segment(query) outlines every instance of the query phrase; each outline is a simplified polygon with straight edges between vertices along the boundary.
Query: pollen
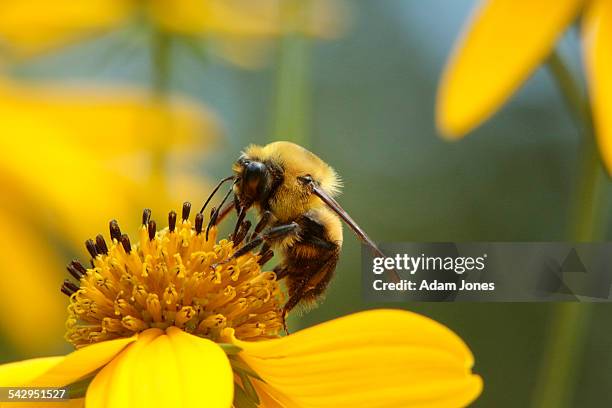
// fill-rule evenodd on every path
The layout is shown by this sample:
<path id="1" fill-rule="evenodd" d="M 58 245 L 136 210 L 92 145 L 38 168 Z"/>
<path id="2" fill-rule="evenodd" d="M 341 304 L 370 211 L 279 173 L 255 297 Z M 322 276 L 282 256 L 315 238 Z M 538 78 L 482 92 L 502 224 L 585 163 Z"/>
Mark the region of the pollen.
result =
<path id="1" fill-rule="evenodd" d="M 110 221 L 110 239 L 108 243 L 101 234 L 85 243 L 91 258 L 91 267 L 87 268 L 77 261 L 72 261 L 68 266 L 68 271 L 79 284 L 65 280 L 62 290 L 69 298 L 66 340 L 77 347 L 102 341 L 131 336 L 149 328 L 165 329 L 173 325 L 191 334 L 219 341 L 223 329 L 234 328 L 236 337 L 243 340 L 259 340 L 278 337 L 283 325 L 282 311 L 283 295 L 273 271 L 262 271 L 262 265 L 271 258 L 270 250 L 258 254 L 252 251 L 236 253 L 254 234 L 247 235 L 250 224 L 246 221 L 237 227 L 235 233 L 227 239 L 216 241 L 218 233 L 216 225 L 203 232 L 203 216 L 198 212 L 193 223 L 189 220 L 190 204 L 184 203 L 181 221 L 177 221 L 177 212 L 171 211 L 168 217 L 168 227 L 158 231 L 149 210 L 144 210 L 138 241 L 132 242 L 128 235 L 122 233 L 116 221 Z"/>

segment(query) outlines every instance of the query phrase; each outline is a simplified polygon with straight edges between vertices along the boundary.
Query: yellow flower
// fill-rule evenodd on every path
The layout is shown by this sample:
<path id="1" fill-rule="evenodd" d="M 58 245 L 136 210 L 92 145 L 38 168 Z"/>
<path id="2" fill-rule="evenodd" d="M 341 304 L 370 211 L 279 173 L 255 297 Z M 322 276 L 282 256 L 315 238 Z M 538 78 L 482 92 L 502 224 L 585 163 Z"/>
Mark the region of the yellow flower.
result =
<path id="1" fill-rule="evenodd" d="M 283 325 L 282 309 L 283 295 L 273 272 L 260 270 L 272 253 L 236 252 L 251 239 L 248 220 L 240 225 L 233 241 L 225 239 L 216 242 L 217 229 L 213 226 L 207 234 L 203 215 L 197 214 L 193 223 L 189 219 L 190 204 L 185 203 L 180 222 L 173 211 L 168 215 L 169 227 L 159 231 L 148 210 L 143 214 L 138 243 L 130 241 L 115 222 L 110 223 L 110 241 L 99 236 L 87 243 L 94 267 L 86 269 L 74 260 L 69 267 L 70 274 L 79 281 L 66 281 L 61 290 L 70 296 L 66 338 L 78 348 L 73 353 L 63 356 L 34 359 L 0 366 L 0 386 L 69 387 L 79 399 L 71 403 L 95 407 L 237 407 L 462 407 L 474 400 L 481 392 L 482 382 L 479 376 L 472 374 L 473 356 L 463 341 L 447 328 L 425 317 L 399 310 L 373 310 L 338 319 L 283 337 L 278 337 Z"/>
<path id="2" fill-rule="evenodd" d="M 449 61 L 442 78 L 437 101 L 437 125 L 441 132 L 449 138 L 461 137 L 493 114 L 551 53 L 557 40 L 581 12 L 581 29 L 584 61 L 593 109 L 598 143 L 608 169 L 612 172 L 612 116 L 607 113 L 612 102 L 612 80 L 609 74 L 612 69 L 612 2 L 605 0 L 544 0 L 538 1 L 484 0 L 470 20 Z"/>
<path id="3" fill-rule="evenodd" d="M 339 0 L 143 0 L 89 0 L 76 2 L 72 0 L 3 0 L 0 4 L 0 37 L 4 39 L 3 44 L 16 55 L 30 55 L 124 25 L 140 16 L 159 30 L 176 35 L 201 36 L 205 35 L 214 40 L 212 49 L 239 63 L 249 63 L 245 58 L 257 58 L 257 54 L 252 48 L 260 49 L 263 45 L 260 40 L 279 35 L 289 30 L 319 37 L 330 37 L 342 30 L 342 23 L 345 12 Z M 298 25 L 286 26 L 287 19 L 300 21 Z"/>
<path id="4" fill-rule="evenodd" d="M 0 285 L 0 330 L 21 350 L 47 350 L 58 346 L 48 339 L 58 338 L 65 309 L 62 302 L 48 292 L 64 262 L 57 256 L 60 248 L 49 245 L 49 241 L 82 245 L 82 237 L 93 233 L 107 221 L 99 212 L 114 212 L 119 219 L 128 219 L 134 205 L 142 205 L 143 199 L 160 206 L 170 205 L 166 194 L 147 197 L 142 185 L 150 175 L 146 155 L 153 145 L 171 152 L 177 147 L 194 149 L 205 144 L 214 134 L 214 123 L 211 116 L 185 102 L 163 105 L 152 102 L 147 94 L 126 90 L 71 90 L 50 85 L 37 87 L 21 85 L 0 79 L 0 149 L 2 156 L 0 163 L 0 223 L 8 234 L 0 234 L 0 275 L 6 284 Z M 22 290 L 26 290 L 35 302 L 24 302 Z M 90 211 L 93 204 L 97 211 Z"/>

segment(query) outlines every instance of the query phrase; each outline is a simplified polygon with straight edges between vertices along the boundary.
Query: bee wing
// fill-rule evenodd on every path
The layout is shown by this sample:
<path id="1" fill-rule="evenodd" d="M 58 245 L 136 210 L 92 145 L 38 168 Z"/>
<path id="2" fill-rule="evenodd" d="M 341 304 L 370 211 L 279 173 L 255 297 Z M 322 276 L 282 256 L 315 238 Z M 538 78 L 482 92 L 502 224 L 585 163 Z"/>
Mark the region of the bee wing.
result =
<path id="1" fill-rule="evenodd" d="M 312 185 L 312 192 L 316 195 L 345 222 L 358 237 L 361 241 L 370 247 L 376 256 L 381 257 L 386 257 L 377 246 L 352 218 L 340 205 L 336 200 L 316 185 Z M 399 276 L 395 270 L 389 271 L 393 280 L 397 282 L 399 280 Z"/>

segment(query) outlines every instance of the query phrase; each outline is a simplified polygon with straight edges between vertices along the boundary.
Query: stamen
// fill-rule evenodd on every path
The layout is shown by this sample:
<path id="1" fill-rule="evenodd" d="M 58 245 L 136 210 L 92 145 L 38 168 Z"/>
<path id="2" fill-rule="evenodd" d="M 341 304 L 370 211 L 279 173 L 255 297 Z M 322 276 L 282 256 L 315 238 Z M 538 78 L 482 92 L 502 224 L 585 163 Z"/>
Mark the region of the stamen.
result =
<path id="1" fill-rule="evenodd" d="M 122 234 L 116 221 L 110 221 L 111 240 L 107 241 L 101 236 L 87 241 L 86 246 L 95 261 L 88 270 L 79 261 L 73 261 L 66 267 L 71 277 L 60 288 L 70 299 L 66 338 L 77 347 L 97 342 L 130 336 L 152 327 L 165 329 L 173 325 L 189 333 L 216 341 L 223 341 L 223 328 L 233 328 L 238 338 L 248 340 L 277 337 L 283 326 L 282 302 L 283 296 L 274 272 L 262 270 L 261 265 L 272 257 L 272 251 L 268 247 L 256 254 L 242 243 L 252 224 L 246 219 L 240 225 L 234 241 L 223 239 L 217 242 L 217 226 L 210 226 L 210 240 L 204 240 L 204 214 L 197 214 L 193 225 L 187 218 L 176 224 L 176 212 L 169 213 L 169 227 L 158 231 L 156 223 L 145 209 L 142 220 L 146 222 L 146 228 L 141 227 L 139 241 L 132 243 L 126 234 Z M 189 217 L 190 205 L 185 202 L 181 216 Z M 80 283 L 74 284 L 72 277 Z M 221 213 L 216 208 L 213 213 Z"/>
<path id="2" fill-rule="evenodd" d="M 73 276 L 75 279 L 80 280 L 83 275 L 84 277 L 84 273 L 82 274 L 78 269 L 74 267 L 72 263 L 68 265 L 67 264 L 67 269 L 71 276 Z"/>
<path id="3" fill-rule="evenodd" d="M 93 240 L 92 239 L 88 239 L 85 243 L 85 245 L 88 251 L 91 256 L 91 258 L 96 258 L 96 257 L 98 254 L 98 252 L 95 244 Z"/>
<path id="4" fill-rule="evenodd" d="M 120 239 L 121 244 L 123 247 L 126 253 L 131 253 L 131 245 L 129 237 L 127 234 L 123 234 Z"/>
<path id="5" fill-rule="evenodd" d="M 174 232 L 176 227 L 177 215 L 175 211 L 171 211 L 168 216 L 168 223 L 170 232 Z"/>
<path id="6" fill-rule="evenodd" d="M 70 295 L 73 293 L 77 292 L 79 290 L 79 286 L 70 281 L 66 279 L 63 283 L 62 288 L 62 289 L 66 288 L 65 289 L 71 292 Z M 65 293 L 66 293 L 63 289 L 62 291 Z"/>
<path id="7" fill-rule="evenodd" d="M 149 221 L 151 217 L 151 211 L 149 208 L 145 208 L 143 211 L 142 218 L 142 225 L 148 225 Z"/>
<path id="8" fill-rule="evenodd" d="M 203 227 L 203 220 L 204 218 L 202 213 L 197 213 L 195 219 L 195 230 L 198 235 L 202 233 Z"/>
<path id="9" fill-rule="evenodd" d="M 155 239 L 156 233 L 156 223 L 154 220 L 150 220 L 148 223 L 148 236 L 150 241 L 152 241 Z"/>
<path id="10" fill-rule="evenodd" d="M 117 221 L 115 220 L 111 220 L 109 224 L 110 234 L 112 240 L 116 240 L 118 242 L 120 241 L 121 237 L 122 234 L 119 226 Z"/>
<path id="11" fill-rule="evenodd" d="M 101 254 L 108 255 L 108 248 L 105 240 L 103 236 L 101 235 L 97 235 L 96 238 L 96 248 L 98 253 Z"/>
<path id="12" fill-rule="evenodd" d="M 189 218 L 191 207 L 191 203 L 189 202 L 185 202 L 183 203 L 182 212 L 182 219 L 183 221 L 187 221 Z"/>

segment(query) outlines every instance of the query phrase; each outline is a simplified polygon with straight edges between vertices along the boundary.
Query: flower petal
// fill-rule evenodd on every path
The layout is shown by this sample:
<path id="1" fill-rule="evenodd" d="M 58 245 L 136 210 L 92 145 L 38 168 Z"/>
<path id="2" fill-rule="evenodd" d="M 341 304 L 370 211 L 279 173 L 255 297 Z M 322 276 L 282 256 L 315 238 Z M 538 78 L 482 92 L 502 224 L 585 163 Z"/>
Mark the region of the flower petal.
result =
<path id="1" fill-rule="evenodd" d="M 150 329 L 142 333 L 138 340 L 127 348 L 95 377 L 88 390 L 86 398 L 88 408 L 98 408 L 124 406 L 149 408 L 173 406 L 189 408 L 193 407 L 230 408 L 233 398 L 233 375 L 229 361 L 221 348 L 211 341 L 188 334 L 175 327 L 170 327 L 166 334 L 156 329 Z"/>
<path id="2" fill-rule="evenodd" d="M 127 345 L 135 341 L 135 337 L 100 342 L 79 349 L 65 356 L 55 365 L 36 378 L 29 381 L 27 385 L 33 387 L 58 387 L 70 384 L 94 372 L 108 363 Z"/>
<path id="3" fill-rule="evenodd" d="M 159 329 L 149 329 L 138 334 L 138 339 L 130 345 L 96 376 L 88 389 L 86 396 L 86 402 L 88 407 L 140 406 L 134 397 L 133 388 L 134 384 L 141 381 L 146 381 L 146 379 L 134 376 L 134 367 L 139 360 L 147 358 L 146 353 L 147 345 L 159 337 L 163 335 L 163 331 Z"/>
<path id="4" fill-rule="evenodd" d="M 610 74 L 612 70 L 612 2 L 605 0 L 592 0 L 585 12 L 583 18 L 582 31 L 584 51 L 584 59 L 589 88 L 589 92 L 593 107 L 594 121 L 598 144 L 608 172 L 612 175 L 612 117 L 609 112 L 612 101 L 612 78 Z"/>
<path id="5" fill-rule="evenodd" d="M 82 397 L 77 399 L 73 399 L 62 401 L 53 402 L 49 407 L 54 408 L 84 408 L 85 401 Z M 42 408 L 44 407 L 41 403 L 32 404 L 32 402 L 0 402 L 0 408 L 21 408 L 19 407 L 28 408 Z"/>
<path id="6" fill-rule="evenodd" d="M 55 0 L 51 2 L 46 0 L 3 0 L 0 4 L 0 35 L 6 40 L 13 51 L 21 55 L 28 55 L 61 45 L 70 40 L 76 40 L 95 31 L 108 28 L 122 20 L 132 8 L 130 2 L 122 0 L 89 0 L 76 2 L 72 0 Z"/>
<path id="7" fill-rule="evenodd" d="M 280 339 L 253 343 L 231 339 L 235 344 L 243 349 L 240 355 L 267 383 L 259 385 L 272 399 L 289 406 L 330 407 L 348 406 L 353 407 L 416 406 L 418 407 L 464 406 L 481 393 L 482 382 L 479 376 L 471 374 L 473 356 L 462 340 L 446 327 L 420 315 L 400 310 L 377 310 L 359 313 L 306 329 Z"/>
<path id="8" fill-rule="evenodd" d="M 0 365 L 0 387 L 12 386 L 45 387 L 61 387 L 72 383 L 82 378 L 108 363 L 128 344 L 133 342 L 136 338 L 126 338 L 98 343 L 84 347 L 65 356 L 40 358 Z"/>
<path id="9" fill-rule="evenodd" d="M 184 407 L 199 407 L 204 406 L 212 408 L 223 408 L 232 406 L 233 396 L 233 374 L 229 360 L 221 348 L 211 341 L 188 334 L 175 327 L 170 327 L 167 331 L 175 354 L 176 362 L 179 368 L 184 395 Z"/>
<path id="10" fill-rule="evenodd" d="M 469 22 L 467 28 L 457 44 L 443 74 L 437 98 L 436 114 L 437 126 L 444 136 L 451 138 L 461 137 L 492 115 L 528 77 L 532 72 L 549 54 L 560 35 L 576 16 L 585 0 L 542 0 L 538 1 L 518 0 L 489 0 L 483 2 Z"/>
<path id="11" fill-rule="evenodd" d="M 168 208 L 166 195 L 146 185 L 145 181 L 152 179 L 146 156 L 137 156 L 147 150 L 167 153 L 180 144 L 194 145 L 197 140 L 206 141 L 202 136 L 214 134 L 214 120 L 190 104 L 182 103 L 163 105 L 153 102 L 142 93 L 125 90 L 100 92 L 95 90 L 72 92 L 62 91 L 50 86 L 40 90 L 0 81 L 0 130 L 11 137 L 0 138 L 0 150 L 5 154 L 0 163 L 0 178 L 15 189 L 19 188 L 24 198 L 19 201 L 22 211 L 37 215 L 41 206 L 55 215 L 44 220 L 53 222 L 53 230 L 68 235 L 80 248 L 84 237 L 94 236 L 106 225 L 110 213 L 127 229 L 138 226 L 125 221 L 133 219 L 134 208 L 150 207 L 154 210 Z M 91 211 L 91 200 L 95 200 L 97 211 Z"/>
<path id="12" fill-rule="evenodd" d="M 57 356 L 55 357 L 49 357 L 32 359 L 0 365 L 0 387 L 18 386 L 20 385 L 27 384 L 44 373 L 54 366 L 55 366 L 65 358 L 64 356 Z"/>

